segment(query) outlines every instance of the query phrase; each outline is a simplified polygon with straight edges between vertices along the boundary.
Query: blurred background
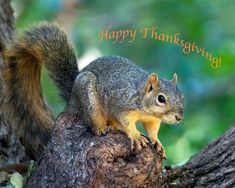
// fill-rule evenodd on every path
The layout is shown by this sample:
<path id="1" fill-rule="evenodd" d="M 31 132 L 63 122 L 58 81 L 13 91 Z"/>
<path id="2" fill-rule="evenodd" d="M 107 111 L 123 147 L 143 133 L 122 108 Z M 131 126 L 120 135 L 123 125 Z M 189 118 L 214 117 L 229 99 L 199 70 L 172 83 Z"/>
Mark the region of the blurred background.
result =
<path id="1" fill-rule="evenodd" d="M 82 67 L 98 57 L 106 55 L 118 55 L 126 57 L 150 72 L 155 72 L 161 77 L 171 79 L 174 72 L 178 74 L 178 83 L 185 96 L 185 119 L 180 125 L 170 126 L 163 124 L 160 130 L 159 137 L 166 150 L 168 159 L 164 164 L 171 165 L 175 165 L 184 163 L 194 154 L 200 150 L 207 144 L 212 141 L 230 127 L 235 120 L 235 23 L 233 19 L 235 18 L 235 4 L 233 0 L 147 0 L 143 1 L 107 0 L 98 1 L 92 0 L 13 0 L 12 5 L 15 11 L 16 23 L 16 28 L 18 32 L 22 32 L 30 26 L 43 20 L 57 22 L 68 34 L 77 51 L 79 59 L 79 66 Z M 191 43 L 195 42 L 200 48 L 204 48 L 215 57 L 221 57 L 222 63 L 218 69 L 213 69 L 210 65 L 210 61 L 204 57 L 195 53 L 184 54 L 180 46 L 169 43 L 151 39 L 142 39 L 140 35 L 136 36 L 136 40 L 131 44 L 126 40 L 121 43 L 115 43 L 111 40 L 99 40 L 98 33 L 107 29 L 110 25 L 112 30 L 135 29 L 139 31 L 141 28 L 154 26 L 158 27 L 157 32 L 172 35 L 176 33 L 180 33 L 179 38 Z M 44 95 L 56 116 L 62 111 L 65 105 L 59 97 L 58 92 L 52 81 L 48 77 L 47 71 L 43 69 L 42 83 Z M 143 131 L 143 127 L 139 126 L 139 129 Z"/>

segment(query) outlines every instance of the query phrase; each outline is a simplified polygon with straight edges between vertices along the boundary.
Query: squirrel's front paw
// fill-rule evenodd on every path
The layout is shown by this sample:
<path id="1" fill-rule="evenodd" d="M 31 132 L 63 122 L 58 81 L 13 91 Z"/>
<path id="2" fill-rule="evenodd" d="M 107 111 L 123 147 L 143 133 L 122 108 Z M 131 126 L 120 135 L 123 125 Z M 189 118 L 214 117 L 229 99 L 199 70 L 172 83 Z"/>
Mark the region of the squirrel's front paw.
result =
<path id="1" fill-rule="evenodd" d="M 158 153 L 160 153 L 163 158 L 166 159 L 167 159 L 165 152 L 165 150 L 160 141 L 157 139 L 157 140 L 154 144 L 155 147 Z"/>
<path id="2" fill-rule="evenodd" d="M 97 135 L 100 136 L 106 134 L 108 130 L 108 127 L 102 127 L 104 128 L 94 129 L 93 127 L 92 131 Z"/>
<path id="3" fill-rule="evenodd" d="M 139 135 L 134 138 L 131 138 L 131 146 L 132 152 L 135 148 L 138 152 L 139 151 L 143 148 L 147 146 L 148 141 L 144 136 L 139 134 Z"/>

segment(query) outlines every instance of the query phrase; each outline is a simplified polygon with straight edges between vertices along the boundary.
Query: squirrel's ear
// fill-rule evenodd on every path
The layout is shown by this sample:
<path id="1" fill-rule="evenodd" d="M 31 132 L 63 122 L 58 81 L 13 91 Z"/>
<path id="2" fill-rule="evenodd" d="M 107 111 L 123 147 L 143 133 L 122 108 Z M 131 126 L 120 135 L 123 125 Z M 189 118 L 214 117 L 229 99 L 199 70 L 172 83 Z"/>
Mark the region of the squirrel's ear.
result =
<path id="1" fill-rule="evenodd" d="M 172 81 L 174 84 L 175 86 L 177 83 L 177 74 L 175 72 L 173 75 Z"/>
<path id="2" fill-rule="evenodd" d="M 158 78 L 157 74 L 153 73 L 151 73 L 148 78 L 145 89 L 146 92 L 151 92 L 154 88 L 158 87 Z"/>

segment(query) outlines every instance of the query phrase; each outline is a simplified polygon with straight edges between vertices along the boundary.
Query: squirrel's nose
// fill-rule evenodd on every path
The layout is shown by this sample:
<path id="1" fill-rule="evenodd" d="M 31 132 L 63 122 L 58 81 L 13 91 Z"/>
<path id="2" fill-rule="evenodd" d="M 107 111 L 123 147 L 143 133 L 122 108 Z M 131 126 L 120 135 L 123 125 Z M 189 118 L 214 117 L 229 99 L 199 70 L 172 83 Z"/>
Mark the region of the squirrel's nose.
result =
<path id="1" fill-rule="evenodd" d="M 180 115 L 176 115 L 175 117 L 177 121 L 180 121 L 184 118 Z"/>
<path id="2" fill-rule="evenodd" d="M 181 121 L 183 118 L 183 110 L 179 110 L 181 111 L 176 115 L 175 116 L 175 117 L 177 121 Z"/>

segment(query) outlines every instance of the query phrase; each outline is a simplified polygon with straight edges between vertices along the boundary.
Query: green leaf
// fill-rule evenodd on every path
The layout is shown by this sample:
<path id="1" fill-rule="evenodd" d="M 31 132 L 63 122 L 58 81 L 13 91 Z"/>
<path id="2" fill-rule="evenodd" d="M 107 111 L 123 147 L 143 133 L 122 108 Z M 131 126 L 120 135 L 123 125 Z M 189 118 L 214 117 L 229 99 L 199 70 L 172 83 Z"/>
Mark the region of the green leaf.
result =
<path id="1" fill-rule="evenodd" d="M 12 174 L 10 180 L 11 184 L 14 185 L 15 188 L 23 188 L 23 179 L 22 175 L 16 172 Z"/>

